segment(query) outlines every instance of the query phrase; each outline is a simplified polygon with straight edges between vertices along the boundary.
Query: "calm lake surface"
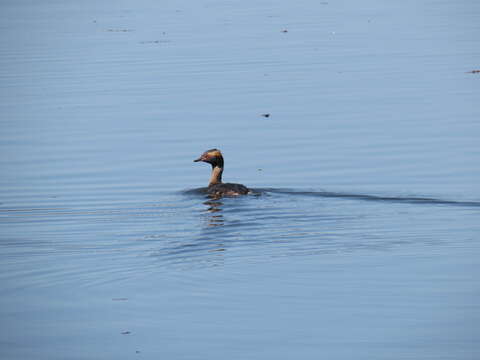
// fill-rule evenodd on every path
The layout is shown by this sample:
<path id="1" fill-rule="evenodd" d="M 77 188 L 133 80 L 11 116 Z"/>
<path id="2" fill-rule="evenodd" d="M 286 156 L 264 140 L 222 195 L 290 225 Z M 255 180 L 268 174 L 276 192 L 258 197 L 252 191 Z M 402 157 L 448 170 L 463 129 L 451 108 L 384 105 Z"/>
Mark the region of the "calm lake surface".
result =
<path id="1" fill-rule="evenodd" d="M 480 74 L 470 71 L 480 69 L 480 2 L 476 1 L 253 1 L 9 1 L 0 3 L 0 359 L 480 359 Z M 226 163 L 224 181 L 243 183 L 258 193 L 238 198 L 209 199 L 194 189 L 207 185 L 210 166 L 191 162 L 205 150 L 216 147 L 223 151 Z"/>

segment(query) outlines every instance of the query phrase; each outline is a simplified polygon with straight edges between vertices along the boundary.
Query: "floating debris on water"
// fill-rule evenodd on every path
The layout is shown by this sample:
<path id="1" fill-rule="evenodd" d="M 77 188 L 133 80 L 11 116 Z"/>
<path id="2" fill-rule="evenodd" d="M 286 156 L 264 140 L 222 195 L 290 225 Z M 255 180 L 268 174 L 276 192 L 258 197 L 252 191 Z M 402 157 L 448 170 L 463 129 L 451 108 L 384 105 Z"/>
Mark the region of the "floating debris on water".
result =
<path id="1" fill-rule="evenodd" d="M 171 41 L 165 40 L 152 40 L 148 41 L 140 41 L 140 44 L 157 44 L 164 43 L 168 43 Z"/>
<path id="2" fill-rule="evenodd" d="M 135 30 L 130 29 L 108 29 L 105 31 L 110 32 L 131 32 Z"/>

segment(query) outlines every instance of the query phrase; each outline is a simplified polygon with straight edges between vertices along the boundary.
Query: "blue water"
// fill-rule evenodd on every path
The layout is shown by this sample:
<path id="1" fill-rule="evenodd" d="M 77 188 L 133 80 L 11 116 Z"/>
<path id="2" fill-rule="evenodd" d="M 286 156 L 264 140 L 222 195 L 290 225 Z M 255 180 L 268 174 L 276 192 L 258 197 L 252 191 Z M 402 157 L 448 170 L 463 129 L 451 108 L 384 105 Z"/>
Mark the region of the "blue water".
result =
<path id="1" fill-rule="evenodd" d="M 480 86 L 479 61 L 480 3 L 439 1 L 334 1 L 322 2 L 228 1 L 164 2 L 141 0 L 112 2 L 2 1 L 0 10 L 0 358 L 5 359 L 432 359 L 478 359 L 480 355 L 480 166 L 480 111 L 477 105 Z M 220 147 L 225 157 L 224 181 L 239 182 L 255 190 L 255 194 L 236 198 L 211 199 L 194 190 L 207 185 L 210 167 L 193 161 L 205 150 Z"/>

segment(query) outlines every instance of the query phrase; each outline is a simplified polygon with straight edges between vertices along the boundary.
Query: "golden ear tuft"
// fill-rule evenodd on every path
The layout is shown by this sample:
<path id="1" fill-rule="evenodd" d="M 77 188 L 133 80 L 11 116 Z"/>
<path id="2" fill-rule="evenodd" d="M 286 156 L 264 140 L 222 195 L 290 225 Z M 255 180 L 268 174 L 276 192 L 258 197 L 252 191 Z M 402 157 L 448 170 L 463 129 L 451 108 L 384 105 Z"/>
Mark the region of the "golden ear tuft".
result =
<path id="1" fill-rule="evenodd" d="M 211 157 L 222 157 L 222 155 L 220 151 L 221 150 L 215 149 L 213 149 L 208 151 L 208 155 Z"/>

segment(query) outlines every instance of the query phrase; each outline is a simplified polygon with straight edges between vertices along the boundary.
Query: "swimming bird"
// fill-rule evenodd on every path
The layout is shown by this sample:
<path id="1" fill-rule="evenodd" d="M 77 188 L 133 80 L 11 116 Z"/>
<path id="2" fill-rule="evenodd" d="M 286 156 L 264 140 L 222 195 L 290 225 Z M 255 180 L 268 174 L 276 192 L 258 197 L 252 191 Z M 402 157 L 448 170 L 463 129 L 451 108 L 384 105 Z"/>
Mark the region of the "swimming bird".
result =
<path id="1" fill-rule="evenodd" d="M 224 167 L 224 161 L 223 156 L 220 150 L 216 149 L 211 149 L 204 152 L 198 159 L 194 160 L 195 163 L 200 161 L 208 163 L 212 165 L 212 170 L 210 179 L 207 190 L 207 193 L 216 197 L 225 196 L 235 196 L 248 194 L 250 190 L 245 186 L 241 184 L 229 183 L 222 183 L 222 175 Z"/>

